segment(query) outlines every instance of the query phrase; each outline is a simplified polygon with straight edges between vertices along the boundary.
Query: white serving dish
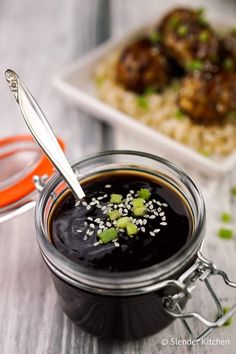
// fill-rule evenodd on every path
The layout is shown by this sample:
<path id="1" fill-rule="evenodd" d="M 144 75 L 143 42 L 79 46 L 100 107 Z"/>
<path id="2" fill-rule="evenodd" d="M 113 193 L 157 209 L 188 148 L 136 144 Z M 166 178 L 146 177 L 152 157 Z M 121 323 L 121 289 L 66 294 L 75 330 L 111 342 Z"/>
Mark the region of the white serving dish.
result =
<path id="1" fill-rule="evenodd" d="M 233 169 L 236 165 L 236 151 L 225 157 L 216 158 L 212 157 L 206 157 L 195 151 L 183 144 L 161 133 L 114 108 L 96 97 L 95 86 L 93 78 L 96 65 L 107 55 L 131 40 L 147 30 L 152 24 L 141 28 L 120 39 L 111 39 L 103 44 L 95 48 L 77 61 L 71 64 L 59 75 L 55 78 L 54 83 L 59 92 L 70 102 L 77 105 L 80 109 L 88 113 L 93 117 L 106 122 L 116 127 L 115 142 L 116 140 L 116 148 L 123 149 L 131 149 L 149 152 L 163 156 L 183 166 L 188 171 L 195 170 L 208 177 L 216 177 L 226 173 Z M 227 18 L 227 23 L 221 16 L 220 21 L 214 21 L 221 28 L 226 26 L 221 23 L 226 23 L 230 27 L 234 22 Z"/>

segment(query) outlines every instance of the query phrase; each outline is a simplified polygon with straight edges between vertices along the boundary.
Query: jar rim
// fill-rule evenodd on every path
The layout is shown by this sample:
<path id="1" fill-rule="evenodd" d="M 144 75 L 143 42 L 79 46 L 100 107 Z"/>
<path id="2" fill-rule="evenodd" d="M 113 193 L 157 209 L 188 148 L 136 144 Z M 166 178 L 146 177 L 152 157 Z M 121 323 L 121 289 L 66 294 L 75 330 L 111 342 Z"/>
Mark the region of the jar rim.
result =
<path id="1" fill-rule="evenodd" d="M 127 155 L 146 158 L 157 162 L 174 172 L 179 176 L 181 181 L 192 195 L 197 206 L 196 224 L 190 239 L 181 249 L 172 256 L 165 260 L 159 263 L 139 270 L 120 272 L 111 272 L 103 270 L 95 270 L 79 264 L 63 255 L 49 240 L 45 235 L 43 213 L 44 215 L 44 207 L 53 190 L 63 179 L 58 173 L 51 177 L 44 188 L 37 202 L 35 210 L 35 219 L 37 240 L 43 257 L 49 268 L 55 274 L 69 283 L 75 286 L 95 293 L 120 294 L 132 295 L 144 291 L 144 289 L 149 287 L 173 276 L 177 270 L 184 268 L 198 251 L 202 244 L 205 232 L 205 225 L 206 221 L 205 212 L 205 204 L 201 192 L 190 177 L 179 167 L 173 163 L 161 157 L 153 155 L 148 153 L 130 150 L 110 150 L 87 156 L 72 164 L 73 169 L 86 162 L 90 162 L 100 158 L 118 155 Z"/>

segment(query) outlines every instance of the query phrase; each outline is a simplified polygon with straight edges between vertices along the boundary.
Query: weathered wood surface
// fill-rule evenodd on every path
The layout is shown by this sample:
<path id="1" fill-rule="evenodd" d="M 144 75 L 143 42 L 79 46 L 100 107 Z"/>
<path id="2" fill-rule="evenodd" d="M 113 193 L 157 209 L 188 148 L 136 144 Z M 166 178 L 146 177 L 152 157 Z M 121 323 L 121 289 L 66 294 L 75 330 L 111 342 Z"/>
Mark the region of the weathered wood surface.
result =
<path id="1" fill-rule="evenodd" d="M 65 65 L 93 47 L 109 34 L 109 22 L 111 34 L 118 35 L 155 16 L 171 1 L 139 0 L 123 0 L 117 1 L 87 0 L 49 1 L 43 0 L 36 2 L 25 0 L 18 1 L 8 0 L 1 0 L 0 5 L 0 88 L 1 96 L 0 100 L 1 122 L 0 137 L 27 131 L 4 80 L 3 73 L 6 68 L 14 68 L 28 85 L 40 103 L 56 132 L 63 137 L 68 147 L 67 154 L 72 160 L 82 155 L 101 150 L 110 145 L 106 127 L 72 107 L 68 107 L 57 94 L 51 85 L 52 77 Z M 171 345 L 171 338 L 189 338 L 182 324 L 178 321 L 157 335 L 135 342 L 117 345 L 104 342 L 90 336 L 72 324 L 63 314 L 57 302 L 56 294 L 47 271 L 41 259 L 35 239 L 33 210 L 24 215 L 0 226 L 0 354 L 7 354 L 42 354 L 67 353 L 96 354 L 126 354 L 184 353 L 190 352 L 199 353 L 221 352 L 226 353 L 234 353 L 236 344 L 235 335 L 235 321 L 231 327 L 218 330 L 210 335 L 211 339 L 229 339 L 230 345 L 221 346 L 205 345 L 193 347 Z M 236 172 L 218 181 L 211 196 L 207 201 L 208 226 L 204 252 L 229 274 L 232 279 L 236 279 L 236 240 L 226 241 L 221 240 L 215 235 L 219 225 L 219 215 L 224 209 L 228 210 L 236 217 L 236 202 L 230 196 L 229 190 L 231 185 L 236 184 Z M 205 313 L 209 312 L 209 300 L 205 291 L 201 288 L 192 301 L 192 308 Z M 236 13 L 236 8 L 231 1 L 210 1 L 206 4 L 214 11 L 221 11 L 225 13 Z M 226 304 L 236 300 L 235 292 L 228 291 L 221 282 L 216 286 Z M 169 344 L 165 347 L 161 345 L 161 338 L 169 338 Z M 110 21 L 106 19 L 110 4 Z M 199 330 L 199 325 L 193 324 L 194 330 Z M 193 3 L 203 3 L 203 1 L 193 1 Z"/>

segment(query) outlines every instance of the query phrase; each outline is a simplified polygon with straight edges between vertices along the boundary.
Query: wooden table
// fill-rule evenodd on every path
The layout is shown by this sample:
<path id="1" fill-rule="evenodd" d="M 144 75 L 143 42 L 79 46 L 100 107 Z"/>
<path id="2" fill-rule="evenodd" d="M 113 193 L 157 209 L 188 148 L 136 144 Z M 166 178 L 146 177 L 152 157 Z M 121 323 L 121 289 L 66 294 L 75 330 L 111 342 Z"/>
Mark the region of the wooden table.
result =
<path id="1" fill-rule="evenodd" d="M 111 34 L 117 35 L 151 18 L 155 18 L 172 1 L 139 0 L 122 0 L 118 1 L 88 0 L 49 1 L 43 0 L 36 2 L 28 0 L 2 0 L 0 4 L 0 68 L 1 76 L 0 85 L 1 137 L 18 133 L 28 133 L 22 119 L 4 80 L 3 73 L 6 68 L 14 68 L 26 82 L 37 99 L 58 135 L 62 137 L 67 145 L 67 156 L 72 160 L 86 154 L 112 147 L 113 141 L 110 128 L 80 112 L 75 108 L 66 106 L 51 85 L 52 78 L 65 65 L 90 49 Z M 234 353 L 236 324 L 216 331 L 210 335 L 211 339 L 226 339 L 230 341 L 230 345 L 202 345 L 193 347 L 172 345 L 171 338 L 189 338 L 181 322 L 177 320 L 169 327 L 155 336 L 131 343 L 115 344 L 107 343 L 92 337 L 75 326 L 62 312 L 57 302 L 56 294 L 48 273 L 39 253 L 35 238 L 33 210 L 22 216 L 0 225 L 0 354 L 7 354 L 52 354 L 65 353 L 98 354 L 145 353 L 152 354 L 160 352 L 172 353 L 208 353 L 213 352 Z M 218 238 L 215 233 L 219 227 L 219 216 L 222 211 L 229 210 L 234 217 L 233 223 L 236 227 L 236 200 L 230 196 L 230 186 L 236 183 L 236 174 L 231 173 L 215 183 L 213 191 L 207 201 L 208 226 L 204 254 L 212 259 L 229 274 L 230 278 L 236 279 L 235 239 L 227 242 Z M 192 300 L 192 309 L 200 310 L 204 314 L 208 312 L 209 302 L 205 291 L 201 287 Z M 236 13 L 236 8 L 230 0 L 224 2 L 209 0 L 207 4 L 212 12 L 217 11 Z M 236 300 L 235 291 L 231 292 L 218 282 L 216 287 L 227 305 Z M 164 337 L 169 339 L 168 346 L 162 346 L 161 341 Z M 198 323 L 193 323 L 194 330 L 199 330 Z M 192 3 L 205 3 L 199 0 Z"/>

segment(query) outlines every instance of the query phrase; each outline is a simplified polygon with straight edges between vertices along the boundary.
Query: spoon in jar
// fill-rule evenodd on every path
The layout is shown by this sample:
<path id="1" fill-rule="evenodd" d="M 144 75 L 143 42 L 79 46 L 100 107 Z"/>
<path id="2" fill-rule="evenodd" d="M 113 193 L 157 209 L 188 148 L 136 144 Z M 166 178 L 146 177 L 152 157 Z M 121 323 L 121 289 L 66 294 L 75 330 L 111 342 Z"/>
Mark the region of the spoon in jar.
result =
<path id="1" fill-rule="evenodd" d="M 67 183 L 71 189 L 77 200 L 82 199 L 85 195 L 83 190 L 79 183 L 77 178 L 63 152 L 56 138 L 52 129 L 42 111 L 33 97 L 18 76 L 13 70 L 8 69 L 5 73 L 5 76 L 19 106 L 24 119 L 33 136 L 37 142 Z"/>

